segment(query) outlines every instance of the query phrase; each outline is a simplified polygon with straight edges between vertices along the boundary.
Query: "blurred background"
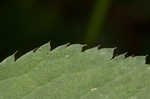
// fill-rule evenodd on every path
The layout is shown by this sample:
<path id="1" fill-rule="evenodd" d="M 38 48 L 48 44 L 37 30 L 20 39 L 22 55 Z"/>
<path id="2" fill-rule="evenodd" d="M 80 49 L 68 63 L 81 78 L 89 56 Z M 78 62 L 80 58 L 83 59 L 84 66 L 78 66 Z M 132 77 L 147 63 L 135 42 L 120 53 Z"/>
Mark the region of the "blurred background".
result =
<path id="1" fill-rule="evenodd" d="M 49 41 L 51 42 L 52 49 L 58 46 L 69 42 L 70 44 L 76 43 L 87 44 L 88 48 L 93 47 L 97 45 L 102 45 L 99 47 L 112 48 L 117 47 L 113 55 L 118 55 L 126 52 L 127 54 L 126 56 L 146 55 L 150 54 L 150 44 L 149 46 L 150 38 L 150 5 L 149 7 L 150 1 L 148 0 L 116 0 L 1 0 L 0 3 L 0 61 L 17 51 L 18 51 L 17 57 L 18 57 L 32 49 L 36 48 Z M 147 58 L 147 63 L 150 63 L 149 55 Z"/>

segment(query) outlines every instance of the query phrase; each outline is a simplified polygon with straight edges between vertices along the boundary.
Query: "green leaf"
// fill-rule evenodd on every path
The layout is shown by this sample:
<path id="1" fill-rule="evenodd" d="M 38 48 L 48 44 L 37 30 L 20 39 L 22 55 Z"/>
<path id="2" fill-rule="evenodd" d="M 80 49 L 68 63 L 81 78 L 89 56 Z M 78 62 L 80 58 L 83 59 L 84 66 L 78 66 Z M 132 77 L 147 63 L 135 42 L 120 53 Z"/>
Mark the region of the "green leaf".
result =
<path id="1" fill-rule="evenodd" d="M 14 61 L 14 55 L 11 56 L 4 60 L 0 65 L 0 99 L 149 99 L 150 97 L 149 93 L 150 89 L 150 66 L 145 64 L 145 56 L 132 57 L 124 58 L 124 55 L 121 55 L 113 59 L 112 58 L 113 49 L 106 48 L 98 49 L 97 47 L 83 51 L 82 50 L 83 45 L 78 44 L 74 44 L 69 46 L 67 44 L 58 47 L 53 50 L 50 50 L 49 42 L 35 51 L 31 51 L 26 54 L 20 58 L 16 61 Z"/>

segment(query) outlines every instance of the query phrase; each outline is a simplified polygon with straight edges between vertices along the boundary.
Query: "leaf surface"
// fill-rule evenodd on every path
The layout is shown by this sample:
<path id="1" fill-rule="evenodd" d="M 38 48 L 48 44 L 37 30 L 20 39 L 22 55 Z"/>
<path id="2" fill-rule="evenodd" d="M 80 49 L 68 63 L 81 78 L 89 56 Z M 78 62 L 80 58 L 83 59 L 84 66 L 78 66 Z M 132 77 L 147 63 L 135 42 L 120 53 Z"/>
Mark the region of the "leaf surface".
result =
<path id="1" fill-rule="evenodd" d="M 83 51 L 82 50 L 83 45 L 78 44 L 74 44 L 69 46 L 67 44 L 58 47 L 53 50 L 50 50 L 49 42 L 35 51 L 31 51 L 26 54 L 20 58 L 15 62 L 14 59 L 14 55 L 7 58 L 0 64 L 0 99 L 149 99 L 150 97 L 149 93 L 150 89 L 150 66 L 145 64 L 145 56 L 132 57 L 124 58 L 124 55 L 121 55 L 113 59 L 112 58 L 113 49 L 104 48 L 99 50 L 97 47 L 93 48 Z"/>

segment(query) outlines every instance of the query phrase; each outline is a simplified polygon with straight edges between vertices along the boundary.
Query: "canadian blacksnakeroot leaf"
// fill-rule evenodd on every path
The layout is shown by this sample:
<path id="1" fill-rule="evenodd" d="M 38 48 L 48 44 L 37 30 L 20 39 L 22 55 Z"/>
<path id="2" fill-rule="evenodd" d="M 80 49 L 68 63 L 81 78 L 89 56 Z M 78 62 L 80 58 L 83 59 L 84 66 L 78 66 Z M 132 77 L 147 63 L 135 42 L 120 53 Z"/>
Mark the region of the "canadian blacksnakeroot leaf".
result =
<path id="1" fill-rule="evenodd" d="M 83 51 L 82 50 L 83 45 L 79 44 L 67 45 L 69 44 L 63 45 L 58 47 L 53 50 L 50 49 L 49 42 L 39 48 L 35 51 L 31 51 L 21 57 L 16 61 L 14 61 L 14 55 L 7 58 L 0 64 L 0 99 L 150 99 L 149 91 L 150 93 L 150 65 L 146 65 L 144 56 L 131 57 L 125 58 L 124 55 L 121 55 L 112 59 L 113 53 L 113 49 L 108 48 L 98 49 L 97 47 L 93 48 Z"/>

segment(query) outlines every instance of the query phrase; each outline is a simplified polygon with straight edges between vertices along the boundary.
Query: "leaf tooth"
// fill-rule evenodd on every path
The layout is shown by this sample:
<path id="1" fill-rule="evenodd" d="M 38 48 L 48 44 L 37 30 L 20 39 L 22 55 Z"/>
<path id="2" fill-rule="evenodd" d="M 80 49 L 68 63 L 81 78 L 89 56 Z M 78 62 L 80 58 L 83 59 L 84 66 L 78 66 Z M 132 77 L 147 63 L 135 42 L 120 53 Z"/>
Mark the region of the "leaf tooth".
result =
<path id="1" fill-rule="evenodd" d="M 114 48 L 104 48 L 98 49 L 98 47 L 95 47 L 87 50 L 85 50 L 85 54 L 96 55 L 96 56 L 103 57 L 103 59 L 107 60 L 110 59 L 108 60 L 112 59 L 113 55 Z"/>
<path id="2" fill-rule="evenodd" d="M 40 47 L 35 49 L 35 53 L 36 51 L 37 53 L 43 51 L 41 52 L 46 51 L 50 51 L 51 49 L 50 42 L 49 42 L 45 44 Z"/>
<path id="3" fill-rule="evenodd" d="M 8 64 L 12 65 L 14 62 L 15 64 L 15 54 L 18 52 L 15 52 L 15 53 L 5 59 L 0 63 L 0 68 L 1 66 L 10 65 Z"/>
<path id="4" fill-rule="evenodd" d="M 51 53 L 55 53 L 60 52 L 65 50 L 69 44 L 69 43 L 56 47 L 57 48 L 53 49 Z"/>
<path id="5" fill-rule="evenodd" d="M 82 52 L 83 47 L 87 46 L 86 45 L 78 44 L 73 44 L 69 46 L 65 49 L 68 50 L 69 50 L 73 52 L 73 51 L 76 52 L 80 52 L 78 53 Z"/>
<path id="6" fill-rule="evenodd" d="M 96 47 L 88 49 L 83 52 L 87 53 L 91 53 L 99 51 L 98 50 L 98 46 L 96 46 Z"/>

